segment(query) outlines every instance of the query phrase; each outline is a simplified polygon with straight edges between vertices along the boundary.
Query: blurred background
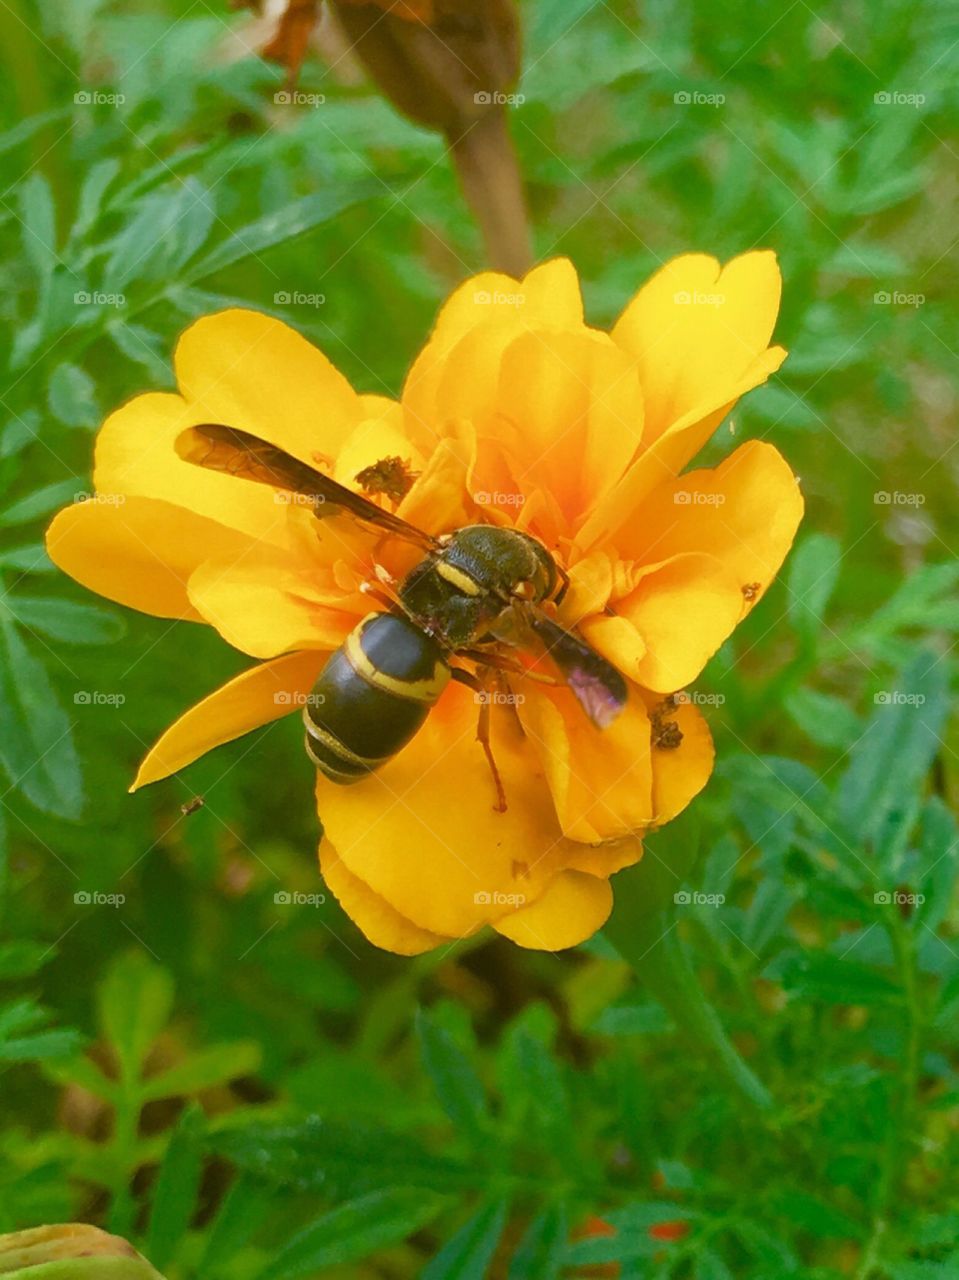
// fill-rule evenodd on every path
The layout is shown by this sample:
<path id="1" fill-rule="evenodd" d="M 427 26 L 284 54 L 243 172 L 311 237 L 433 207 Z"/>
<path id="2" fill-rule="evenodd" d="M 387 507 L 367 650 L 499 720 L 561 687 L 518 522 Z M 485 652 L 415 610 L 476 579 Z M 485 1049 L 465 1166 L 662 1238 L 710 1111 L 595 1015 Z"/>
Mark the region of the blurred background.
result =
<path id="1" fill-rule="evenodd" d="M 310 769 L 296 723 L 279 722 L 132 798 L 126 788 L 145 749 L 183 709 L 248 664 L 208 630 L 141 617 L 91 598 L 55 571 L 41 548 L 49 515 L 89 491 L 93 436 L 105 413 L 141 389 L 169 389 L 175 336 L 196 316 L 234 303 L 274 313 L 313 339 L 360 390 L 395 394 L 449 288 L 486 264 L 486 249 L 438 134 L 407 121 L 384 99 L 328 19 L 311 32 L 298 78 L 259 56 L 276 18 L 229 12 L 214 0 L 79 0 L 63 6 L 8 0 L 0 8 L 0 173 L 5 345 L 0 444 L 0 1232 L 52 1221 L 87 1220 L 131 1238 L 169 1277 L 552 1277 L 574 1275 L 922 1280 L 959 1274 L 959 915 L 955 905 L 957 733 L 948 716 L 959 616 L 957 540 L 957 8 L 939 0 L 843 0 L 827 7 L 522 0 L 523 66 L 508 118 L 527 191 L 535 259 L 569 254 L 583 278 L 590 321 L 605 326 L 662 260 L 692 249 L 725 259 L 757 245 L 777 250 L 786 284 L 778 338 L 792 353 L 780 374 L 741 403 L 708 449 L 711 462 L 749 436 L 773 440 L 802 478 L 807 519 L 781 581 L 711 665 L 701 684 L 718 749 L 718 772 L 696 806 L 700 837 L 687 888 L 715 900 L 667 905 L 718 1018 L 775 1101 L 760 1115 L 721 1080 L 702 1046 L 602 937 L 566 955 L 537 955 L 485 937 L 411 962 L 373 950 L 332 902 L 278 903 L 277 892 L 320 893 Z"/>

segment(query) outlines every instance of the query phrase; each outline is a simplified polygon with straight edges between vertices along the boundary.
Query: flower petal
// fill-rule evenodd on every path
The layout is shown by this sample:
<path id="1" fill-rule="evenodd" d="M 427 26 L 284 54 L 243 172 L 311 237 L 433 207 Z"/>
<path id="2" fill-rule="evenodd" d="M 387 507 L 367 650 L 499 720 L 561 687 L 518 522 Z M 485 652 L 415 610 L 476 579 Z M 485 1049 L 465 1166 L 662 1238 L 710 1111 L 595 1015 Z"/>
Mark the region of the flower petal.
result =
<path id="1" fill-rule="evenodd" d="M 555 951 L 573 947 L 587 939 L 605 923 L 612 910 L 613 894 L 608 880 L 570 870 L 557 875 L 543 894 L 533 903 L 494 922 L 493 926 L 497 931 L 517 944 L 529 949 Z"/>
<path id="2" fill-rule="evenodd" d="M 294 711 L 310 691 L 326 656 L 322 653 L 310 652 L 286 655 L 243 672 L 184 713 L 161 737 L 143 760 L 130 791 L 171 775 L 214 748 L 235 739 L 260 726 Z"/>
<path id="3" fill-rule="evenodd" d="M 199 319 L 181 336 L 175 352 L 176 377 L 184 397 L 204 415 L 196 420 L 221 422 L 253 433 L 314 466 L 319 454 L 333 459 L 363 414 L 358 395 L 322 352 L 289 326 L 259 312 L 231 308 Z"/>
<path id="4" fill-rule="evenodd" d="M 470 387 L 482 384 L 497 366 L 499 352 L 516 336 L 532 326 L 575 329 L 583 327 L 582 301 L 576 270 L 568 260 L 560 258 L 536 266 L 521 282 L 499 273 L 484 273 L 466 280 L 450 297 L 439 314 L 432 335 L 411 368 L 402 395 L 410 436 L 424 444 L 446 419 L 461 416 L 456 399 L 440 392 L 441 383 L 449 388 L 465 377 L 467 399 Z M 466 337 L 478 338 L 462 348 L 471 354 L 455 362 L 459 370 L 450 377 L 450 356 Z"/>
<path id="5" fill-rule="evenodd" d="M 369 611 L 369 600 L 355 592 L 345 593 L 332 576 L 333 568 L 303 554 L 297 556 L 268 547 L 252 547 L 239 557 L 206 561 L 191 576 L 188 587 L 190 600 L 197 612 L 234 647 L 251 656 L 263 658 L 298 649 L 336 649 L 361 616 Z"/>
<path id="6" fill-rule="evenodd" d="M 732 398 L 730 393 L 769 344 L 780 306 L 781 278 L 774 252 L 768 250 L 745 253 L 721 267 L 717 259 L 701 254 L 684 255 L 671 260 L 641 288 L 613 328 L 612 336 L 637 362 L 646 402 L 646 445 L 652 444 L 673 424 L 693 413 L 701 414 Z"/>
<path id="7" fill-rule="evenodd" d="M 320 843 L 319 856 L 321 872 L 326 883 L 344 910 L 371 944 L 400 955 L 413 956 L 449 943 L 453 940 L 421 929 L 401 915 L 362 881 L 348 870 L 329 841 L 325 839 Z"/>
<path id="8" fill-rule="evenodd" d="M 346 867 L 402 915 L 427 931 L 451 937 L 465 935 L 514 908 L 517 898 L 532 902 L 564 864 L 573 847 L 561 836 L 540 763 L 509 708 L 492 707 L 491 743 L 506 792 L 508 812 L 494 812 L 495 792 L 483 752 L 476 738 L 478 709 L 472 691 L 452 682 L 416 737 L 377 773 L 347 788 L 318 778 L 317 807 L 326 833 Z"/>
<path id="9" fill-rule="evenodd" d="M 691 702 L 683 702 L 667 711 L 668 720 L 677 724 L 683 737 L 678 746 L 672 748 L 654 747 L 652 753 L 654 823 L 657 827 L 663 825 L 679 814 L 705 786 L 712 772 L 715 754 L 712 738 L 708 724 L 696 705 Z"/>
<path id="10" fill-rule="evenodd" d="M 174 450 L 174 440 L 184 429 L 210 419 L 203 411 L 172 394 L 154 393 L 137 396 L 107 418 L 96 439 L 94 482 L 99 493 L 133 495 L 170 502 L 262 541 L 286 545 L 286 509 L 276 503 L 269 487 L 229 475 L 215 473 L 180 458 Z"/>
<path id="11" fill-rule="evenodd" d="M 525 702 L 518 707 L 523 726 L 535 746 L 546 775 L 562 832 L 570 839 L 588 844 L 625 837 L 648 825 L 652 819 L 652 778 L 650 764 L 650 726 L 646 708 L 638 690 L 632 688 L 625 708 L 608 728 L 601 730 L 591 724 L 568 688 L 547 688 L 525 680 Z"/>
<path id="12" fill-rule="evenodd" d="M 146 498 L 115 495 L 116 501 L 107 503 L 102 496 L 61 510 L 48 528 L 45 542 L 51 558 L 58 567 L 89 589 L 109 599 L 155 616 L 194 620 L 202 620 L 187 595 L 187 581 L 201 560 L 210 555 L 237 556 L 251 544 L 247 538 L 214 522 L 167 503 Z"/>
<path id="13" fill-rule="evenodd" d="M 598 544 L 617 543 L 622 530 L 636 520 L 642 504 L 657 487 L 670 482 L 706 443 L 740 397 L 761 384 L 779 368 L 787 354 L 781 347 L 771 347 L 757 359 L 738 382 L 722 389 L 715 403 L 707 403 L 678 420 L 633 462 L 620 482 L 598 504 L 577 535 L 576 543 L 585 552 Z"/>
<path id="14" fill-rule="evenodd" d="M 684 552 L 705 551 L 723 563 L 740 587 L 751 587 L 746 597 L 753 605 L 774 579 L 793 541 L 805 507 L 796 478 L 775 447 L 759 441 L 747 441 L 716 467 L 687 473 L 653 493 L 643 507 L 643 516 L 622 533 L 618 542 L 623 556 L 637 560 L 663 560 Z"/>
<path id="15" fill-rule="evenodd" d="M 721 561 L 708 554 L 688 552 L 643 570 L 634 591 L 613 605 L 618 614 L 633 626 L 645 645 L 645 653 L 628 674 L 650 690 L 667 693 L 680 689 L 694 680 L 740 620 L 745 605 L 739 581 Z M 591 642 L 599 646 L 604 638 L 590 630 Z"/>

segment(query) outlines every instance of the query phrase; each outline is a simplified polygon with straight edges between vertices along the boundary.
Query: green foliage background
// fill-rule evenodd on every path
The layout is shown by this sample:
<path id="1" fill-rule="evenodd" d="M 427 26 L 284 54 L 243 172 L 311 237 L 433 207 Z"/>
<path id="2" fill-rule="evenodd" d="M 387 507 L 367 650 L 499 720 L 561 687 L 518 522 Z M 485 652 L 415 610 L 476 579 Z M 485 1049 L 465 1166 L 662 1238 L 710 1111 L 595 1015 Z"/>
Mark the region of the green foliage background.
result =
<path id="1" fill-rule="evenodd" d="M 956 731 L 947 714 L 958 626 L 955 251 L 958 11 L 941 0 L 843 0 L 829 7 L 525 0 L 526 70 L 511 124 L 531 194 L 537 257 L 569 253 L 583 275 L 591 319 L 606 324 L 661 259 L 694 248 L 725 258 L 757 244 L 778 250 L 787 287 L 778 338 L 793 352 L 782 373 L 742 403 L 710 448 L 715 459 L 745 436 L 773 439 L 802 477 L 808 519 L 782 580 L 706 672 L 720 765 L 692 820 L 660 838 L 668 884 L 651 859 L 633 871 L 633 899 L 667 904 L 633 929 L 678 938 L 711 1004 L 771 1101 L 757 1105 L 725 1079 L 666 991 L 619 958 L 611 935 L 560 957 L 527 953 L 485 938 L 411 962 L 373 951 L 334 906 L 278 907 L 277 889 L 319 892 L 309 769 L 294 724 L 278 723 L 132 799 L 125 790 L 145 746 L 186 707 L 245 664 L 211 633 L 129 614 L 92 599 L 53 570 L 41 547 L 48 515 L 89 487 L 92 436 L 104 413 L 140 389 L 168 387 L 175 335 L 193 318 L 232 300 L 277 314 L 311 336 L 362 390 L 395 392 L 448 287 L 483 264 L 481 247 L 437 138 L 402 121 L 363 81 L 308 59 L 299 87 L 327 98 L 321 107 L 276 108 L 280 74 L 243 48 L 249 20 L 200 0 L 81 0 L 61 7 L 9 0 L 0 9 L 4 385 L 0 423 L 0 1230 L 81 1218 L 129 1235 L 169 1277 L 554 1277 L 613 1260 L 626 1276 L 700 1280 L 959 1276 L 958 914 L 956 907 Z M 724 906 L 671 904 L 678 888 L 725 896 Z M 122 707 L 75 701 L 84 689 L 123 694 Z M 278 305 L 277 293 L 323 294 L 323 305 Z M 617 1235 L 571 1239 L 596 1215 Z M 678 1220 L 686 1234 L 667 1244 L 649 1226 Z M 74 295 L 100 291 L 124 304 L 78 305 Z M 118 905 L 85 905 L 76 894 L 123 895 Z M 208 805 L 185 818 L 179 806 L 198 793 Z M 897 908 L 896 891 L 925 901 Z"/>

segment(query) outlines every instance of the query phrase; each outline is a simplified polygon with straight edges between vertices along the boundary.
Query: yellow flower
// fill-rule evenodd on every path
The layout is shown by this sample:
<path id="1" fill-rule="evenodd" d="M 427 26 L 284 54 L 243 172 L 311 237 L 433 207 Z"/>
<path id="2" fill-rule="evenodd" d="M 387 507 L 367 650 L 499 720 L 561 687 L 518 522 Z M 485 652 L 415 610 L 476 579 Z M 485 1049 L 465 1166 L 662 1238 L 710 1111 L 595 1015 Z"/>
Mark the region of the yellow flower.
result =
<path id="1" fill-rule="evenodd" d="M 715 469 L 683 471 L 737 400 L 779 368 L 786 352 L 769 344 L 779 306 L 780 278 L 774 255 L 763 250 L 720 265 L 708 255 L 686 255 L 669 262 L 633 298 L 609 334 L 585 325 L 576 272 L 566 259 L 547 261 L 520 281 L 489 272 L 469 280 L 450 297 L 398 400 L 357 393 L 320 352 L 280 321 L 252 311 L 230 310 L 198 320 L 181 338 L 174 356 L 180 394 L 145 394 L 114 412 L 98 435 L 94 478 L 99 499 L 62 510 L 48 532 L 49 553 L 63 570 L 104 596 L 156 615 L 208 623 L 233 646 L 262 661 L 188 711 L 161 738 L 140 767 L 135 787 L 168 776 L 219 744 L 300 707 L 326 657 L 371 607 L 360 586 L 374 577 L 374 560 L 401 574 L 417 555 L 345 519 L 323 520 L 263 485 L 189 464 L 177 455 L 173 441 L 187 426 L 215 421 L 250 431 L 354 488 L 359 471 L 398 456 L 418 475 L 397 513 L 435 535 L 478 520 L 516 525 L 540 538 L 569 572 L 572 585 L 557 615 L 618 667 L 630 682 L 627 707 L 607 730 L 591 725 L 568 689 L 521 678 L 513 684 L 519 706 L 492 708 L 492 739 L 508 801 L 507 813 L 493 812 L 493 784 L 478 742 L 474 694 L 451 682 L 416 738 L 379 772 L 348 788 L 318 780 L 322 872 L 330 888 L 371 942 L 410 955 L 489 926 L 526 947 L 556 949 L 577 945 L 603 924 L 612 906 L 611 874 L 640 860 L 642 833 L 676 816 L 706 784 L 715 755 L 707 725 L 693 701 L 668 696 L 687 686 L 768 587 L 791 544 L 803 510 L 797 480 L 774 447 L 756 440 L 741 445 Z"/>

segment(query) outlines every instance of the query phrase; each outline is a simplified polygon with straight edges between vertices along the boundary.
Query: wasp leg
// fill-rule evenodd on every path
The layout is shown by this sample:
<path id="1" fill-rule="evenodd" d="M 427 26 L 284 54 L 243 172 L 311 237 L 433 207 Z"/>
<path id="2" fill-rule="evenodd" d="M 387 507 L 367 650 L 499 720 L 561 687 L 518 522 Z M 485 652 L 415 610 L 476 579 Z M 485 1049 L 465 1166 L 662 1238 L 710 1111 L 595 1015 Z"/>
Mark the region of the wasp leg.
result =
<path id="1" fill-rule="evenodd" d="M 461 668 L 453 668 L 451 672 L 452 678 L 472 689 L 479 695 L 480 703 L 476 738 L 482 747 L 490 769 L 496 791 L 497 801 L 493 807 L 495 812 L 503 813 L 507 811 L 507 804 L 505 792 L 492 750 L 490 735 L 491 705 L 491 682 Z"/>
<path id="2" fill-rule="evenodd" d="M 488 653 L 478 649 L 457 649 L 456 656 L 468 659 L 480 665 L 494 668 L 498 670 L 513 673 L 541 683 L 560 687 L 566 683 L 562 680 L 534 671 L 502 655 Z"/>
<path id="3" fill-rule="evenodd" d="M 374 562 L 374 572 L 377 583 L 367 580 L 360 584 L 360 591 L 364 594 L 375 600 L 389 611 L 399 608 L 404 608 L 395 587 L 396 581 L 384 566 Z"/>

